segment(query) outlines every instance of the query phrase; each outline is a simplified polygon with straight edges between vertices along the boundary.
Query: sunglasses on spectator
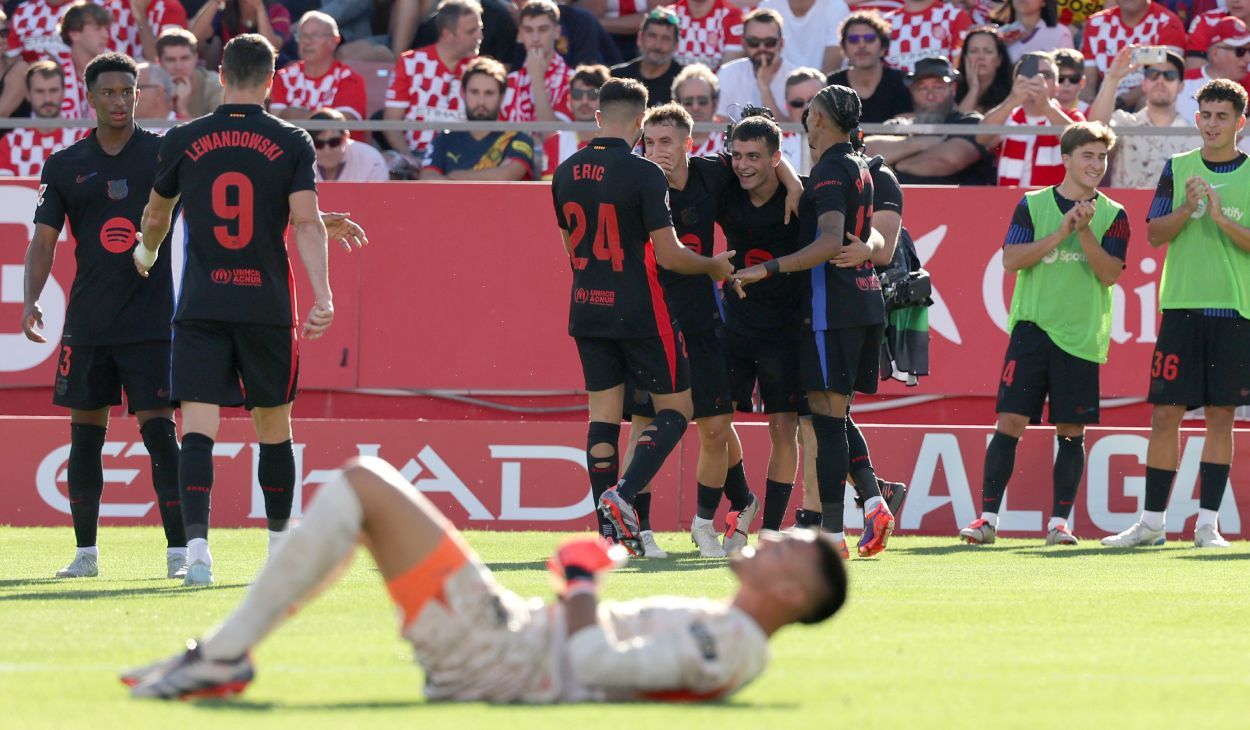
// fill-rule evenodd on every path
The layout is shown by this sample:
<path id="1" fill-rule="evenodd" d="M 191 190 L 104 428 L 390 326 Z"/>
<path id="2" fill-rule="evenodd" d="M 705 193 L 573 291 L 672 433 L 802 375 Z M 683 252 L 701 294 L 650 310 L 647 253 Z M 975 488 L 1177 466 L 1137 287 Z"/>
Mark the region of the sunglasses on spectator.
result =
<path id="1" fill-rule="evenodd" d="M 1246 57 L 1250 52 L 1250 46 L 1234 47 L 1221 44 L 1216 47 L 1229 51 L 1234 52 L 1238 58 Z"/>
<path id="2" fill-rule="evenodd" d="M 662 22 L 676 26 L 681 24 L 676 14 L 662 7 L 657 7 L 647 13 L 646 18 L 650 20 Z"/>
<path id="3" fill-rule="evenodd" d="M 680 104 L 685 107 L 710 105 L 712 102 L 712 97 L 708 96 L 692 96 L 679 99 Z"/>
<path id="4" fill-rule="evenodd" d="M 1161 77 L 1168 81 L 1175 81 L 1180 77 L 1180 73 L 1174 69 L 1146 69 L 1143 73 L 1146 78 L 1150 80 L 1157 80 Z"/>
<path id="5" fill-rule="evenodd" d="M 344 137 L 335 137 L 330 139 L 314 139 L 314 147 L 318 150 L 323 149 L 327 146 L 332 149 L 335 149 L 341 146 L 345 141 Z"/>
<path id="6" fill-rule="evenodd" d="M 848 34 L 846 37 L 847 44 L 856 44 L 860 43 L 867 44 L 878 39 L 878 35 L 875 33 L 867 33 L 863 34 Z"/>
<path id="7" fill-rule="evenodd" d="M 802 109 L 806 107 L 808 103 L 808 100 L 800 98 L 788 99 L 787 102 L 788 106 L 793 109 Z"/>
<path id="8" fill-rule="evenodd" d="M 1058 83 L 1066 83 L 1074 85 L 1079 85 L 1083 77 L 1079 72 L 1075 74 L 1070 74 L 1060 75 L 1058 78 Z"/>
<path id="9" fill-rule="evenodd" d="M 573 100 L 579 100 L 586 99 L 592 101 L 598 100 L 600 96 L 600 89 L 587 89 L 571 88 L 569 93 Z"/>
<path id="10" fill-rule="evenodd" d="M 761 38 L 745 37 L 744 39 L 745 47 L 753 49 L 758 48 L 761 46 L 770 49 L 776 48 L 780 42 L 780 38 L 776 37 Z"/>

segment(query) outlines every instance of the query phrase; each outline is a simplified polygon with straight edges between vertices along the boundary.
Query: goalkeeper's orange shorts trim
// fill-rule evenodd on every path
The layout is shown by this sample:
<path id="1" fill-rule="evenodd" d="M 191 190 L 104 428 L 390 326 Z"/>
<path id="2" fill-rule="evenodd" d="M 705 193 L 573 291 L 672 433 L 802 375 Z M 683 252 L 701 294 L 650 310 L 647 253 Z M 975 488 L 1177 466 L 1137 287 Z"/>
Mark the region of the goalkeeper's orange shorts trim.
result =
<path id="1" fill-rule="evenodd" d="M 448 532 L 428 557 L 404 573 L 387 582 L 387 588 L 393 600 L 402 612 L 402 626 L 405 630 L 420 614 L 425 605 L 433 598 L 447 604 L 447 598 L 444 588 L 451 576 L 471 560 L 464 544 Z"/>

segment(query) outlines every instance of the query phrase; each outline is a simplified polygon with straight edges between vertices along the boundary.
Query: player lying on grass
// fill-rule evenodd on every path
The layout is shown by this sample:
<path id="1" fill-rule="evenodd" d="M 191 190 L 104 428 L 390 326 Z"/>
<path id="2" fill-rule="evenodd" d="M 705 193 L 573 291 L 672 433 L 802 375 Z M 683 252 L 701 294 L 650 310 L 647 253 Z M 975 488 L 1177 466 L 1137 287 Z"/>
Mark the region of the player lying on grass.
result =
<path id="1" fill-rule="evenodd" d="M 361 541 L 369 549 L 401 616 L 402 634 L 412 643 L 426 678 L 425 695 L 431 699 L 540 703 L 603 700 L 712 700 L 730 695 L 760 675 L 768 659 L 767 638 L 790 623 L 819 623 L 836 612 L 845 600 L 848 579 L 830 540 L 806 530 L 761 541 L 758 550 L 746 550 L 730 564 L 741 585 L 730 601 L 665 597 L 599 604 L 596 598 L 596 577 L 616 564 L 607 547 L 595 537 L 575 538 L 565 543 L 548 562 L 561 587 L 559 600 L 550 605 L 520 597 L 500 586 L 446 518 L 390 465 L 376 458 L 349 461 L 340 477 L 320 490 L 301 524 L 275 552 L 235 611 L 200 643 L 190 643 L 186 652 L 121 676 L 136 698 L 180 698 L 229 695 L 242 691 L 255 675 L 249 652 L 299 606 L 341 573 Z"/>

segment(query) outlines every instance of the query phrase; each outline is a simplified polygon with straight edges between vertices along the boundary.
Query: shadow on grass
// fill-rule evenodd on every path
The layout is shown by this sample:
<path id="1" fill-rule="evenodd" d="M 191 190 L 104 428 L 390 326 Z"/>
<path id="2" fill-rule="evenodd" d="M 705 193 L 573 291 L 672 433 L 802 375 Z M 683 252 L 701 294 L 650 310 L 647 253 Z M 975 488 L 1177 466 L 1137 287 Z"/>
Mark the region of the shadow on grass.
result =
<path id="1" fill-rule="evenodd" d="M 6 579 L 0 580 L 0 589 L 11 587 L 22 587 L 55 583 L 64 583 L 67 579 L 48 577 L 31 577 L 33 578 Z"/>
<path id="2" fill-rule="evenodd" d="M 101 598 L 183 596 L 200 589 L 184 587 L 178 584 L 160 587 L 97 589 L 70 590 L 0 594 L 0 602 L 27 600 L 85 600 Z M 214 590 L 249 587 L 250 583 L 243 582 L 239 583 L 216 583 L 210 588 Z"/>
<path id="3" fill-rule="evenodd" d="M 1250 553 L 1206 552 L 1198 552 L 1198 553 L 1175 555 L 1176 559 L 1199 561 L 1219 561 L 1250 560 Z"/>
<path id="4" fill-rule="evenodd" d="M 431 700 L 415 697 L 411 699 L 389 700 L 361 700 L 357 701 L 301 703 L 242 700 L 238 698 L 194 701 L 194 706 L 201 709 L 217 711 L 266 712 L 278 710 L 289 711 L 320 711 L 400 710 L 424 707 L 437 708 L 463 707 L 467 709 L 501 711 L 511 713 L 522 711 L 527 707 L 548 710 L 562 705 L 523 705 L 504 703 L 494 704 L 477 702 L 465 703 Z M 739 711 L 744 708 L 770 710 L 791 710 L 799 708 L 799 703 L 775 701 L 754 703 L 732 700 L 697 704 L 699 710 Z M 668 706 L 672 703 L 603 702 L 592 705 L 623 708 L 635 708 L 648 705 Z M 564 703 L 563 706 L 584 707 L 589 703 Z"/>
<path id="5" fill-rule="evenodd" d="M 944 555 L 960 553 L 976 554 L 980 553 L 989 554 L 1007 551 L 1018 551 L 1033 550 L 1037 546 L 1027 545 L 995 546 L 982 546 L 954 543 L 949 545 L 933 546 L 903 547 L 887 550 L 887 554 L 928 555 Z"/>

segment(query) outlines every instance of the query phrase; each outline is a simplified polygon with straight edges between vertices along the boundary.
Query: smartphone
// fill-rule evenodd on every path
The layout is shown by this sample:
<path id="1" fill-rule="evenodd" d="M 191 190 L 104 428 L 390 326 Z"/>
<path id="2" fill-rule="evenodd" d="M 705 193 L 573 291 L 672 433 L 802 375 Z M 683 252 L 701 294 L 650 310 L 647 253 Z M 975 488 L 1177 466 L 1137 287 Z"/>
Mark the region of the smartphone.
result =
<path id="1" fill-rule="evenodd" d="M 1040 68 L 1041 57 L 1039 56 L 1030 54 L 1023 57 L 1020 61 L 1015 75 L 1030 78 L 1038 75 Z"/>
<path id="2" fill-rule="evenodd" d="M 1147 66 L 1165 63 L 1167 60 L 1167 49 L 1163 47 L 1154 46 L 1137 48 L 1133 50 L 1131 59 L 1133 64 L 1139 66 Z"/>

